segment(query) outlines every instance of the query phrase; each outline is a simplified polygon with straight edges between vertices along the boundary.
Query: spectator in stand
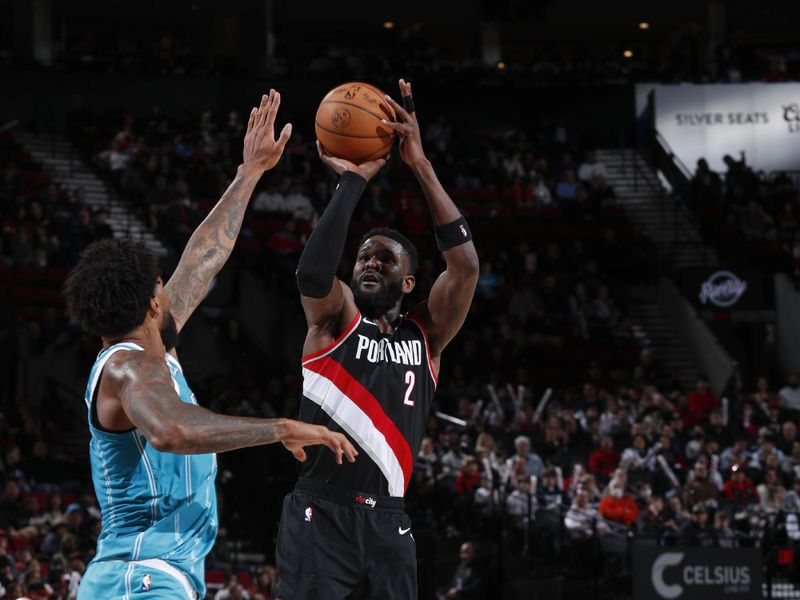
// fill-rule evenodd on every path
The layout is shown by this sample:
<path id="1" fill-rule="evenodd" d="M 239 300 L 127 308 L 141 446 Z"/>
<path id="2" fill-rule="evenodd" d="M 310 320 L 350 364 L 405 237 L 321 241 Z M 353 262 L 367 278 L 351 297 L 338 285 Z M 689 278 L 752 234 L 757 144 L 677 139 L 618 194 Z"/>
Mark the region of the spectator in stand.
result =
<path id="1" fill-rule="evenodd" d="M 230 574 L 227 585 L 218 591 L 214 596 L 214 600 L 249 600 L 250 596 L 239 581 L 237 574 Z"/>
<path id="2" fill-rule="evenodd" d="M 779 399 L 781 408 L 795 413 L 795 416 L 800 415 L 800 378 L 797 373 L 791 373 L 787 379 L 787 384 L 779 392 Z"/>
<path id="3" fill-rule="evenodd" d="M 536 174 L 531 177 L 528 194 L 530 198 L 529 203 L 533 208 L 540 209 L 553 205 L 553 198 L 549 188 L 545 184 L 541 176 Z"/>
<path id="4" fill-rule="evenodd" d="M 285 197 L 280 192 L 276 186 L 274 179 L 270 179 L 265 190 L 258 193 L 255 197 L 252 203 L 252 211 L 259 213 L 279 213 L 285 211 Z M 327 195 L 327 187 L 325 192 Z"/>
<path id="5" fill-rule="evenodd" d="M 758 469 L 763 471 L 770 468 L 777 468 L 784 462 L 785 458 L 783 454 L 776 446 L 776 437 L 770 429 L 765 427 L 760 430 L 760 445 L 756 451 L 751 455 L 751 461 L 749 466 L 754 469 Z"/>
<path id="6" fill-rule="evenodd" d="M 564 517 L 564 524 L 571 538 L 576 539 L 587 539 L 593 537 L 596 529 L 598 534 L 602 535 L 608 531 L 608 527 L 599 518 L 600 516 L 598 510 L 590 504 L 590 497 L 588 491 L 578 487 L 572 504 Z"/>
<path id="7" fill-rule="evenodd" d="M 704 207 L 708 205 L 720 205 L 722 198 L 722 181 L 718 174 L 711 170 L 706 160 L 702 158 L 697 161 L 696 170 L 691 182 L 691 201 L 692 205 L 695 209 Z"/>
<path id="8" fill-rule="evenodd" d="M 578 179 L 582 182 L 589 183 L 594 181 L 597 176 L 601 177 L 605 179 L 607 176 L 607 172 L 606 165 L 602 162 L 597 160 L 596 152 L 594 150 L 590 150 L 587 154 L 585 160 L 580 166 L 578 170 Z"/>
<path id="9" fill-rule="evenodd" d="M 758 406 L 772 406 L 778 404 L 779 402 L 777 394 L 771 391 L 768 379 L 765 377 L 758 377 L 756 384 L 756 390 L 751 396 Z"/>
<path id="10" fill-rule="evenodd" d="M 469 456 L 466 460 L 465 464 L 458 472 L 455 483 L 455 491 L 458 496 L 471 498 L 474 493 L 475 489 L 481 485 L 481 466 L 479 460 L 473 456 Z"/>
<path id="11" fill-rule="evenodd" d="M 529 520 L 529 516 L 534 514 L 537 508 L 537 502 L 536 495 L 531 493 L 531 483 L 530 478 L 523 478 L 518 481 L 517 485 L 506 498 L 506 514 L 510 517 L 512 525 L 517 529 L 521 529 L 527 526 Z"/>
<path id="12" fill-rule="evenodd" d="M 258 569 L 254 582 L 249 591 L 253 600 L 257 600 L 259 597 L 263 600 L 270 600 L 272 597 L 272 591 L 276 578 L 276 568 L 272 565 L 266 565 Z"/>
<path id="13" fill-rule="evenodd" d="M 418 473 L 424 481 L 432 481 L 440 469 L 438 453 L 437 455 L 433 439 L 429 437 L 426 437 L 422 440 L 415 465 L 414 473 Z"/>
<path id="14" fill-rule="evenodd" d="M 7 479 L 0 500 L 0 527 L 4 530 L 13 532 L 13 530 L 18 529 L 22 524 L 20 522 L 22 511 L 20 486 L 16 479 Z"/>
<path id="15" fill-rule="evenodd" d="M 613 438 L 609 435 L 604 435 L 601 439 L 600 446 L 594 450 L 589 459 L 589 471 L 593 473 L 604 481 L 611 477 L 620 462 L 620 454 L 614 450 L 614 443 Z"/>
<path id="16" fill-rule="evenodd" d="M 796 475 L 795 476 L 792 483 L 792 488 L 787 493 L 784 502 L 788 511 L 800 512 L 800 476 Z"/>
<path id="17" fill-rule="evenodd" d="M 563 173 L 563 177 L 557 184 L 555 190 L 555 194 L 559 204 L 570 203 L 576 200 L 581 185 L 576 180 L 574 170 L 568 169 Z"/>
<path id="18" fill-rule="evenodd" d="M 647 440 L 643 434 L 638 434 L 633 437 L 633 445 L 623 452 L 619 463 L 619 467 L 627 472 L 632 485 L 641 482 L 651 482 L 656 464 L 656 458 L 659 447 L 655 446 L 649 450 L 647 448 Z"/>
<path id="19" fill-rule="evenodd" d="M 649 498 L 646 509 L 640 512 L 638 520 L 638 530 L 640 534 L 660 540 L 667 528 L 664 501 L 661 496 L 654 495 Z"/>
<path id="20" fill-rule="evenodd" d="M 667 527 L 671 530 L 673 534 L 677 534 L 686 523 L 691 520 L 691 514 L 685 509 L 680 493 L 676 490 L 670 490 L 665 496 L 667 503 L 665 518 Z"/>
<path id="21" fill-rule="evenodd" d="M 516 453 L 505 462 L 510 473 L 515 471 L 516 463 L 521 459 L 525 459 L 527 468 L 527 472 L 529 476 L 539 477 L 544 472 L 544 464 L 539 456 L 531 451 L 531 444 L 530 439 L 526 436 L 518 436 L 514 441 Z"/>
<path id="22" fill-rule="evenodd" d="M 695 464 L 693 469 L 687 478 L 687 482 L 685 486 L 687 501 L 688 506 L 696 503 L 709 504 L 714 504 L 720 495 L 720 488 L 709 473 L 708 466 L 705 461 L 698 460 Z"/>
<path id="23" fill-rule="evenodd" d="M 451 435 L 449 445 L 449 450 L 441 457 L 442 473 L 445 476 L 451 477 L 454 484 L 456 476 L 465 465 L 467 460 L 467 456 L 464 452 L 457 435 Z"/>
<path id="24" fill-rule="evenodd" d="M 770 504 L 770 490 L 771 490 L 779 485 L 780 479 L 777 470 L 773 469 L 767 469 L 764 473 L 762 482 L 756 488 L 757 493 L 761 510 L 765 511 L 769 510 Z"/>
<path id="25" fill-rule="evenodd" d="M 725 482 L 722 494 L 722 498 L 728 502 L 732 503 L 737 510 L 748 506 L 752 504 L 758 503 L 759 499 L 758 493 L 755 486 L 746 474 L 745 464 L 741 463 L 736 463 L 730 468 L 731 476 L 729 480 Z"/>
<path id="26" fill-rule="evenodd" d="M 536 489 L 537 506 L 541 509 L 556 511 L 560 509 L 563 501 L 563 494 L 558 484 L 558 477 L 555 468 L 548 468 L 542 474 Z"/>
<path id="27" fill-rule="evenodd" d="M 714 547 L 717 543 L 716 531 L 709 521 L 709 516 L 706 507 L 702 504 L 697 503 L 692 509 L 692 513 L 691 520 L 682 527 L 678 535 L 678 544 L 693 547 Z"/>
<path id="28" fill-rule="evenodd" d="M 719 409 L 713 409 L 709 415 L 709 421 L 702 428 L 704 432 L 704 436 L 707 441 L 712 441 L 716 443 L 721 447 L 727 448 L 730 444 L 732 437 L 730 429 L 724 423 L 722 413 Z"/>
<path id="29" fill-rule="evenodd" d="M 482 600 L 486 593 L 486 582 L 476 558 L 476 549 L 474 543 L 467 541 L 462 544 L 460 550 L 460 562 L 450 582 L 448 589 L 442 593 L 437 594 L 437 600 Z"/>
<path id="30" fill-rule="evenodd" d="M 782 485 L 776 484 L 768 487 L 767 492 L 767 500 L 766 504 L 762 504 L 762 508 L 768 515 L 774 515 L 784 510 L 786 491 Z"/>
<path id="31" fill-rule="evenodd" d="M 792 453 L 793 447 L 797 440 L 798 427 L 794 421 L 785 421 L 781 427 L 781 432 L 777 442 L 777 447 L 785 456 Z"/>
<path id="32" fill-rule="evenodd" d="M 785 457 L 781 466 L 784 473 L 787 477 L 793 477 L 795 478 L 800 477 L 800 441 L 795 441 L 792 446 L 791 452 L 787 455 Z"/>
<path id="33" fill-rule="evenodd" d="M 708 379 L 703 375 L 698 375 L 695 390 L 690 393 L 688 397 L 691 424 L 703 423 L 707 421 L 711 411 L 720 408 L 720 404 L 715 394 L 710 389 Z"/>
<path id="34" fill-rule="evenodd" d="M 734 440 L 733 445 L 724 449 L 720 456 L 720 469 L 724 472 L 731 468 L 733 465 L 738 463 L 748 465 L 752 459 L 748 450 L 749 440 L 747 434 L 739 433 Z"/>
<path id="35" fill-rule="evenodd" d="M 589 501 L 594 504 L 598 504 L 602 496 L 602 493 L 596 482 L 595 476 L 589 473 L 584 473 L 580 478 L 579 487 L 581 488 L 589 494 Z"/>
<path id="36" fill-rule="evenodd" d="M 717 543 L 720 548 L 734 548 L 737 543 L 735 534 L 730 525 L 730 516 L 724 511 L 720 510 L 715 513 L 714 520 L 714 527 Z"/>
<path id="37" fill-rule="evenodd" d="M 622 524 L 628 527 L 635 523 L 639 514 L 639 509 L 634 499 L 627 494 L 626 486 L 627 484 L 627 475 L 625 471 L 621 469 L 617 469 L 614 476 L 611 480 L 608 487 L 608 493 L 601 501 L 599 507 L 599 511 L 604 518 L 610 521 Z"/>

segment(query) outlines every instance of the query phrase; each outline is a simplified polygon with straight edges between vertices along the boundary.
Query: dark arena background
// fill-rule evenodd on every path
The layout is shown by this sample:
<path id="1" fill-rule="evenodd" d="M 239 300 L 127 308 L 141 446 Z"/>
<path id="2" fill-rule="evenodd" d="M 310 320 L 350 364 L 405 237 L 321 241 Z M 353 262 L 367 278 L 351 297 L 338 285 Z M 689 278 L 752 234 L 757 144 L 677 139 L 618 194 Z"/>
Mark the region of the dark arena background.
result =
<path id="1" fill-rule="evenodd" d="M 0 0 L 0 598 L 74 599 L 100 532 L 101 517 L 91 480 L 84 389 L 101 341 L 68 320 L 62 292 L 65 277 L 87 244 L 106 237 L 140 239 L 158 255 L 165 277 L 173 271 L 187 240 L 235 176 L 250 108 L 272 87 L 283 95 L 278 126 L 291 121 L 294 131 L 280 163 L 263 177 L 253 194 L 234 253 L 182 333 L 178 353 L 200 404 L 216 412 L 243 416 L 296 418 L 301 395 L 301 351 L 306 328 L 294 277 L 299 255 L 329 201 L 336 179 L 317 157 L 313 117 L 323 95 L 342 82 L 367 81 L 399 99 L 397 79 L 411 80 L 425 150 L 448 193 L 469 220 L 482 267 L 466 325 L 444 353 L 434 405 L 405 500 L 416 543 L 420 599 L 716 599 L 800 598 L 800 379 L 800 2 L 504 0 L 364 2 L 160 0 L 118 1 Z M 206 563 L 207 599 L 271 598 L 275 578 L 275 548 L 283 498 L 295 485 L 299 467 L 289 452 L 276 444 L 218 455 L 219 535 Z M 358 238 L 376 225 L 397 227 L 417 244 L 421 258 L 413 300 L 423 300 L 443 265 L 421 189 L 394 147 L 390 161 L 370 183 L 354 214 L 339 276 L 349 281 Z"/>

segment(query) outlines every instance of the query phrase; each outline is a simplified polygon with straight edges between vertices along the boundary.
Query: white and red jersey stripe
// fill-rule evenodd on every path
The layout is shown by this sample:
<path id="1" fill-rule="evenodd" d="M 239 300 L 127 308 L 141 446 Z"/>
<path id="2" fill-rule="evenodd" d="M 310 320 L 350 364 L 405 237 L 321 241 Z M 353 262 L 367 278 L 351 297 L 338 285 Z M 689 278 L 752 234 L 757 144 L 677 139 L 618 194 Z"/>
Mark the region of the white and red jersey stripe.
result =
<path id="1" fill-rule="evenodd" d="M 303 358 L 303 397 L 300 416 L 303 421 L 325 425 L 334 430 L 343 432 L 359 447 L 360 455 L 354 464 L 336 465 L 334 455 L 325 448 L 315 447 L 307 451 L 308 457 L 302 468 L 302 475 L 350 490 L 382 495 L 403 496 L 408 486 L 415 456 L 423 436 L 436 385 L 436 381 L 425 329 L 419 321 L 402 318 L 392 334 L 382 334 L 376 324 L 358 314 L 340 336 L 329 347 Z"/>

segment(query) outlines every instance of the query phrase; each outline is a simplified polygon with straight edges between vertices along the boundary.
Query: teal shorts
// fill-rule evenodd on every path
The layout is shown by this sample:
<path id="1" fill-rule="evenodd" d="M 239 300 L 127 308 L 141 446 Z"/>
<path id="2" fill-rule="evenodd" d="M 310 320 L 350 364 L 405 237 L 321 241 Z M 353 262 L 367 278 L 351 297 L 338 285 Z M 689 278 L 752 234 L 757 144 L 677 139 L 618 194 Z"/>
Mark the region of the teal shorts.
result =
<path id="1" fill-rule="evenodd" d="M 152 559 L 148 560 L 128 562 L 111 560 L 98 562 L 90 564 L 81 581 L 78 593 L 78 600 L 167 600 L 196 600 L 198 596 L 186 575 L 162 560 Z"/>

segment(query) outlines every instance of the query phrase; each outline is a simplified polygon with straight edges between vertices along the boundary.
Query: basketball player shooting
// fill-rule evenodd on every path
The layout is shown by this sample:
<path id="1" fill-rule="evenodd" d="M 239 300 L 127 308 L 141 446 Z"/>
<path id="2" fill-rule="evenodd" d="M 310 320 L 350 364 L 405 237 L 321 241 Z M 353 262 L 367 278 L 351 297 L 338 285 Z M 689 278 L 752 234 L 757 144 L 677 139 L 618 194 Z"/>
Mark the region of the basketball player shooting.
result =
<path id="1" fill-rule="evenodd" d="M 235 244 L 250 196 L 259 178 L 279 161 L 292 129 L 287 124 L 276 141 L 274 127 L 281 96 L 272 90 L 251 113 L 244 142 L 243 161 L 230 187 L 190 239 L 172 278 L 163 286 L 155 257 L 144 245 L 124 240 L 105 240 L 89 246 L 68 278 L 65 291 L 68 309 L 85 330 L 102 338 L 103 347 L 91 371 L 85 397 L 91 436 L 90 455 L 93 482 L 103 518 L 96 554 L 80 583 L 79 600 L 119 600 L 141 595 L 154 599 L 205 598 L 204 560 L 216 540 L 217 520 L 215 487 L 216 453 L 281 441 L 300 461 L 306 457 L 304 447 L 319 443 L 331 448 L 334 461 L 355 460 L 356 451 L 344 436 L 324 427 L 289 420 L 233 417 L 216 414 L 197 405 L 174 352 L 179 332 L 207 292 L 213 278 L 224 265 Z"/>
<path id="2" fill-rule="evenodd" d="M 297 281 L 308 326 L 302 362 L 304 380 L 300 420 L 345 432 L 360 452 L 359 463 L 337 467 L 330 456 L 311 448 L 295 489 L 284 501 L 277 551 L 278 579 L 275 592 L 280 600 L 345 599 L 356 589 L 375 600 L 417 598 L 415 544 L 403 500 L 434 396 L 441 353 L 461 328 L 470 307 L 479 274 L 478 258 L 467 223 L 440 183 L 423 150 L 410 83 L 399 80 L 405 108 L 387 97 L 399 119 L 389 125 L 398 133 L 400 158 L 409 166 L 424 192 L 435 226 L 436 239 L 448 267 L 434 283 L 428 299 L 401 314 L 402 298 L 414 289 L 417 251 L 407 238 L 391 228 L 368 231 L 361 241 L 349 286 L 334 276 L 342 256 L 351 215 L 366 185 L 385 163 L 384 158 L 357 165 L 327 154 L 318 143 L 320 158 L 340 176 L 334 194 L 298 261 Z"/>

